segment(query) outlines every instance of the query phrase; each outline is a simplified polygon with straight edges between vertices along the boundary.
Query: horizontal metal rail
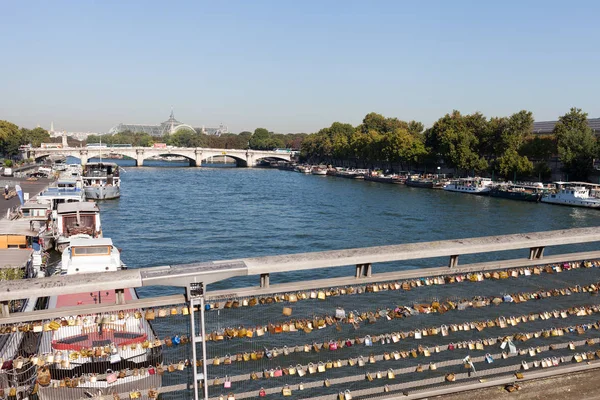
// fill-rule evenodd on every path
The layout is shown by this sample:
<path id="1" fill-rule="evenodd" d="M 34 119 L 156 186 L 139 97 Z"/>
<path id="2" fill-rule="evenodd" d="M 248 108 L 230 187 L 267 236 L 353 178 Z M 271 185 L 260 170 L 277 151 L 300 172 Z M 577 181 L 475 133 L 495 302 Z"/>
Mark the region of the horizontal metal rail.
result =
<path id="1" fill-rule="evenodd" d="M 321 288 L 327 288 L 348 286 L 378 282 L 398 281 L 429 277 L 490 271 L 524 267 L 538 266 L 558 263 L 600 259 L 600 251 L 569 253 L 547 257 L 541 260 L 521 259 L 513 259 L 479 263 L 467 264 L 450 269 L 446 267 L 421 268 L 392 272 L 373 274 L 367 277 L 345 277 L 276 284 L 272 284 L 267 287 L 258 286 L 235 289 L 226 289 L 207 292 L 205 296 L 207 300 L 218 300 L 226 298 L 237 298 L 266 295 L 278 293 L 295 292 Z"/>
<path id="2" fill-rule="evenodd" d="M 186 303 L 186 298 L 182 295 L 173 295 L 169 296 L 164 296 L 132 300 L 125 304 L 98 304 L 74 306 L 40 310 L 23 313 L 15 313 L 11 314 L 7 317 L 0 317 L 0 324 L 12 324 L 42 320 L 47 320 L 78 315 L 83 315 L 109 313 L 117 312 L 121 310 L 125 310 L 145 308 L 164 307 L 173 305 Z"/>
<path id="3" fill-rule="evenodd" d="M 158 285 L 187 287 L 193 282 L 200 282 L 204 285 L 237 276 L 262 275 L 273 273 L 353 265 L 371 265 L 372 263 L 408 260 L 491 252 L 530 248 L 543 248 L 549 246 L 595 242 L 600 241 L 600 227 L 594 227 L 523 234 L 519 234 L 384 246 L 250 258 L 192 264 L 135 269 L 97 274 L 83 274 L 0 282 L 0 301 L 5 301 L 30 297 L 31 293 L 43 293 L 47 296 L 95 291 Z M 407 277 L 433 273 L 428 269 L 404 271 Z M 442 271 L 462 271 L 459 266 Z M 362 279 L 374 277 L 367 274 Z M 435 274 L 443 273 L 440 268 Z M 540 262 L 540 258 L 531 262 Z"/>

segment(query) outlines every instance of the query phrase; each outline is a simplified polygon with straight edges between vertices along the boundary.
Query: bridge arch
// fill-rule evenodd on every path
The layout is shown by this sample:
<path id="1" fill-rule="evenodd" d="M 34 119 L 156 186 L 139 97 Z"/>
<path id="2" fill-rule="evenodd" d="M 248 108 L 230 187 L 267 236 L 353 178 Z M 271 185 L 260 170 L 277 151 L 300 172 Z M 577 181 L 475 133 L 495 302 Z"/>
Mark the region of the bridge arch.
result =
<path id="1" fill-rule="evenodd" d="M 142 162 L 144 166 L 146 162 L 147 161 L 156 161 L 152 158 L 156 156 L 165 157 L 173 156 L 176 157 L 182 157 L 188 161 L 189 166 L 196 166 L 196 160 L 188 155 L 177 153 L 179 152 L 165 152 L 163 153 L 158 154 L 144 155 Z M 139 159 L 138 162 L 139 164 Z"/>

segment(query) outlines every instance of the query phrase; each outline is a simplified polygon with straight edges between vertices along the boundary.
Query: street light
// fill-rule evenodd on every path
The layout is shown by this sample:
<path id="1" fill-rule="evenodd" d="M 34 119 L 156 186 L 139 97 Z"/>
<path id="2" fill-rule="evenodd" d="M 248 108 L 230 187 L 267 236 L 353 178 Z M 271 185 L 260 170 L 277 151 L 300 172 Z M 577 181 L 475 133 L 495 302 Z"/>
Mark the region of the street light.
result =
<path id="1" fill-rule="evenodd" d="M 441 168 L 439 165 L 437 168 L 437 176 L 439 180 L 439 178 Z"/>

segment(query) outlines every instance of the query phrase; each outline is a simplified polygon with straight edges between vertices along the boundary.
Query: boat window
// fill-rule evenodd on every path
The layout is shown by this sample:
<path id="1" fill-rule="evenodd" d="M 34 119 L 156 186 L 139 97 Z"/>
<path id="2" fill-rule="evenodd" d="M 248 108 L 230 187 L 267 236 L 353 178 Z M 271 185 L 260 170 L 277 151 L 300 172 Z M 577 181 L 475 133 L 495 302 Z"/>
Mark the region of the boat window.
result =
<path id="1" fill-rule="evenodd" d="M 87 246 L 85 247 L 73 247 L 73 256 L 88 256 L 109 255 L 110 253 L 110 246 Z"/>

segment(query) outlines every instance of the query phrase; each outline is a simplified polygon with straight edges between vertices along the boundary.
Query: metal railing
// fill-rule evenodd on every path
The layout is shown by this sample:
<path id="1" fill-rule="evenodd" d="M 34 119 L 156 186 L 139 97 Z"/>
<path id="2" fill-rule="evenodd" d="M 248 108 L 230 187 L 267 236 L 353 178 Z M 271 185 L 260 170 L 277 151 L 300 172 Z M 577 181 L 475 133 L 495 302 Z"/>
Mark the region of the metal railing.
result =
<path id="1" fill-rule="evenodd" d="M 0 374 L 0 386 L 7 390 L 19 382 L 18 390 L 29 394 L 35 386 L 41 395 L 53 391 L 65 399 L 120 395 L 122 399 L 139 390 L 141 398 L 150 398 L 148 388 L 156 387 L 162 399 L 199 398 L 218 400 L 284 396 L 319 399 L 402 396 L 417 398 L 594 368 L 600 352 L 598 318 L 600 303 L 597 297 L 600 281 L 600 250 L 543 257 L 544 247 L 600 241 L 600 228 L 580 229 L 255 258 L 49 278 L 0 283 L 0 302 L 25 298 L 34 291 L 50 296 L 159 285 L 184 287 L 185 294 L 125 301 L 121 295 L 114 304 L 88 305 L 23 313 L 8 313 L 5 306 L 0 321 L 0 334 L 20 342 Z M 270 284 L 270 273 L 337 267 L 355 265 L 353 276 Z M 458 266 L 458 255 L 503 251 L 529 248 L 529 257 Z M 258 286 L 206 291 L 206 285 L 233 277 L 256 275 Z M 404 269 L 400 261 L 449 256 L 451 267 Z M 51 369 L 52 379 L 47 386 L 31 385 L 41 367 Z M 397 271 L 375 274 L 375 262 L 397 262 Z M 27 348 L 19 337 L 28 335 Z M 18 376 L 30 370 L 27 380 Z"/>

